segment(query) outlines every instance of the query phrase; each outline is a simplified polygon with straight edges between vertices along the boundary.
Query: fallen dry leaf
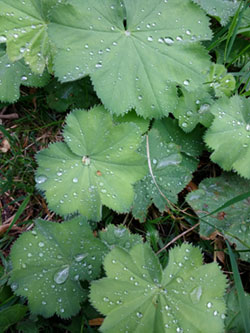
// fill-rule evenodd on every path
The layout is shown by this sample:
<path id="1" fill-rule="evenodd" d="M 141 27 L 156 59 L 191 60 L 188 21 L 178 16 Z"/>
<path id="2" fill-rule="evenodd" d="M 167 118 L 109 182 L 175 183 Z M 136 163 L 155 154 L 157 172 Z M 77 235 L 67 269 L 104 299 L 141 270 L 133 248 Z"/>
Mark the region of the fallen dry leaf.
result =
<path id="1" fill-rule="evenodd" d="M 0 151 L 4 153 L 7 153 L 10 149 L 10 145 L 8 140 L 7 139 L 3 139 L 3 140 L 0 147 Z"/>

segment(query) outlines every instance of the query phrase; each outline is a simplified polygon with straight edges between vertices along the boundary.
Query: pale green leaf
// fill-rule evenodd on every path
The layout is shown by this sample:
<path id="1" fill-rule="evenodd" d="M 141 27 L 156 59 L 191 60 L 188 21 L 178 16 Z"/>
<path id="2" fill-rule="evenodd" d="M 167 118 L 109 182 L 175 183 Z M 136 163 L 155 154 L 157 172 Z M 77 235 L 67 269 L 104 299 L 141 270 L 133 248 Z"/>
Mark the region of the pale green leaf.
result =
<path id="1" fill-rule="evenodd" d="M 41 151 L 37 156 L 39 167 L 36 174 L 37 187 L 44 192 L 50 209 L 62 215 L 66 215 L 77 212 L 93 220 L 100 220 L 102 204 L 120 212 L 128 212 L 133 202 L 134 194 L 132 184 L 143 177 L 147 171 L 146 159 L 136 151 L 141 142 L 141 133 L 138 127 L 133 123 L 113 124 L 111 115 L 101 106 L 92 109 L 88 112 L 81 110 L 74 110 L 67 118 L 64 133 L 65 143 L 60 142 L 50 145 L 48 149 Z"/>
<path id="2" fill-rule="evenodd" d="M 33 72 L 38 73 L 42 73 L 48 63 L 50 55 L 50 45 L 48 40 L 47 27 L 49 10 L 59 1 L 55 0 L 35 1 L 37 0 L 0 0 L 0 6 L 1 10 L 0 15 L 0 35 L 2 38 L 6 38 L 7 48 L 7 53 L 11 61 L 15 61 L 24 58 L 26 63 L 28 63 Z"/>
<path id="3" fill-rule="evenodd" d="M 219 164 L 224 170 L 229 171 L 232 169 L 236 170 L 240 175 L 246 178 L 250 178 L 250 170 L 249 166 L 250 160 L 250 99 L 238 96 L 234 96 L 230 99 L 222 98 L 211 107 L 211 111 L 215 118 L 211 126 L 207 131 L 205 135 L 205 141 L 209 147 L 215 150 L 211 156 L 212 161 Z"/>
<path id="4" fill-rule="evenodd" d="M 53 11 L 49 28 L 49 35 L 58 50 L 55 59 L 55 74 L 63 82 L 77 79 L 90 74 L 98 95 L 109 110 L 119 115 L 135 107 L 137 113 L 145 118 L 162 117 L 168 115 L 176 105 L 177 97 L 176 85 L 186 86 L 188 90 L 192 90 L 200 86 L 205 80 L 204 74 L 209 66 L 209 58 L 204 48 L 200 45 L 199 41 L 211 39 L 212 34 L 209 28 L 209 20 L 201 9 L 187 0 L 157 0 L 153 1 L 145 0 L 138 2 L 131 0 L 118 1 L 108 0 L 71 0 L 69 4 L 60 6 Z"/>
<path id="5" fill-rule="evenodd" d="M 197 166 L 197 159 L 182 153 L 180 147 L 174 143 L 166 142 L 164 140 L 156 129 L 152 129 L 149 134 L 148 139 L 149 144 L 150 162 L 152 169 L 152 174 L 149 170 L 147 175 L 143 179 L 136 183 L 134 187 L 135 191 L 135 196 L 133 206 L 133 215 L 141 221 L 145 220 L 147 213 L 147 208 L 153 203 L 162 212 L 168 204 L 167 199 L 174 203 L 177 203 L 177 194 L 181 192 L 185 186 L 189 183 L 192 178 L 192 174 L 195 170 Z M 142 148 L 143 152 L 146 156 L 146 147 L 147 143 L 145 139 Z"/>
<path id="6" fill-rule="evenodd" d="M 14 244 L 11 251 L 11 259 L 13 267 L 10 281 L 14 292 L 18 295 L 27 297 L 32 313 L 39 314 L 45 317 L 49 317 L 56 313 L 58 315 L 63 318 L 67 318 L 77 313 L 80 309 L 80 303 L 86 298 L 86 292 L 81 286 L 79 280 L 91 280 L 99 275 L 103 257 L 107 251 L 107 247 L 99 240 L 95 238 L 92 231 L 83 218 L 79 217 L 60 224 L 43 220 L 37 220 L 35 224 L 35 228 L 31 231 L 23 233 Z"/>
<path id="7" fill-rule="evenodd" d="M 107 278 L 92 282 L 90 298 L 93 305 L 106 317 L 100 331 L 109 333 L 126 332 L 143 333 L 146 328 L 147 333 L 181 332 L 204 333 L 223 333 L 223 322 L 225 307 L 223 296 L 226 285 L 226 279 L 215 262 L 202 266 L 202 256 L 199 249 L 185 243 L 180 247 L 176 247 L 170 250 L 168 266 L 163 272 L 158 260 L 148 244 L 138 244 L 128 252 L 120 248 L 113 249 L 106 257 L 104 262 Z"/>
<path id="8" fill-rule="evenodd" d="M 206 127 L 208 127 L 212 124 L 213 116 L 210 111 L 211 105 L 213 102 L 211 97 L 207 90 L 203 88 L 197 90 L 193 92 L 189 92 L 185 89 L 182 89 L 183 96 L 179 100 L 179 102 L 175 110 L 173 110 L 173 114 L 178 121 L 180 126 L 184 132 L 190 132 L 200 123 Z"/>
<path id="9" fill-rule="evenodd" d="M 42 75 L 37 75 L 31 72 L 28 66 L 21 60 L 13 63 L 9 59 L 7 55 L 4 50 L 0 46 L 0 101 L 12 103 L 16 101 L 20 96 L 20 85 L 39 87 L 44 86 L 48 82 L 49 78 L 48 72 Z"/>
<path id="10" fill-rule="evenodd" d="M 232 93 L 232 92 L 235 88 L 236 81 L 233 75 L 227 72 L 227 70 L 225 66 L 220 64 L 213 64 L 208 75 L 209 86 L 213 88 L 217 97 L 225 96 L 224 95 L 224 94 L 229 97 Z"/>
<path id="11" fill-rule="evenodd" d="M 103 243 L 110 249 L 115 248 L 113 247 L 118 246 L 125 249 L 126 250 L 130 250 L 133 246 L 137 244 L 142 243 L 142 238 L 140 235 L 136 234 L 131 234 L 127 228 L 122 225 L 115 226 L 111 224 L 106 228 L 106 229 L 99 232 L 99 236 Z"/>
<path id="12" fill-rule="evenodd" d="M 246 199 L 228 207 L 217 213 L 204 218 L 200 220 L 200 235 L 208 237 L 218 228 L 220 232 L 224 232 L 225 236 L 233 243 L 237 244 L 237 250 L 249 250 L 249 252 L 240 252 L 240 255 L 243 260 L 250 261 L 250 199 Z M 199 189 L 188 194 L 187 201 L 195 211 L 198 216 L 201 217 L 215 210 L 231 199 L 241 194 L 248 192 L 250 187 L 250 181 L 242 179 L 238 176 L 230 174 L 225 174 L 216 178 L 209 178 L 202 181 L 199 186 Z M 239 240 L 246 244 L 248 247 L 244 246 Z"/>
<path id="13" fill-rule="evenodd" d="M 239 4 L 237 1 L 231 0 L 191 0 L 195 3 L 201 6 L 207 13 L 208 14 L 217 18 L 223 26 L 226 25 L 229 20 L 236 12 Z"/>

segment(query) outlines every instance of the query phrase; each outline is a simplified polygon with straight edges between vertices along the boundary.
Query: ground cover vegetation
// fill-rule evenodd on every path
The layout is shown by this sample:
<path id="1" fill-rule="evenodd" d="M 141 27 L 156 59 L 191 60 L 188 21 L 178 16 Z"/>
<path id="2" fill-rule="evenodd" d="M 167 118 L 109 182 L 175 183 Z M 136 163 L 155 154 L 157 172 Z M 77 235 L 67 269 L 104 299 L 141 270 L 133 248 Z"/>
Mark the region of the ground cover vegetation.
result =
<path id="1" fill-rule="evenodd" d="M 188 332 L 193 333 L 250 332 L 250 67 L 250 1 L 224 0 L 0 0 L 0 195 L 1 218 L 0 223 L 0 332 L 143 332 Z"/>

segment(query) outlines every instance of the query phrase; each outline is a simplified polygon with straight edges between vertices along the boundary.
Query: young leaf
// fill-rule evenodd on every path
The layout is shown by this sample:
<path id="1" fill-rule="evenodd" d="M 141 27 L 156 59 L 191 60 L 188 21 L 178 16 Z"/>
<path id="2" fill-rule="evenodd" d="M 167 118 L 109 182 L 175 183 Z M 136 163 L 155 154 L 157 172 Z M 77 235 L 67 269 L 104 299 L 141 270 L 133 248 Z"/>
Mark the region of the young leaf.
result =
<path id="1" fill-rule="evenodd" d="M 224 209 L 216 214 L 213 214 L 200 220 L 200 234 L 208 237 L 218 228 L 220 232 L 223 232 L 231 242 L 237 244 L 237 250 L 249 250 L 249 252 L 240 252 L 240 255 L 243 260 L 250 261 L 250 202 L 248 198 L 244 200 L 233 204 L 229 207 Z M 201 182 L 198 190 L 192 192 L 187 195 L 187 201 L 195 211 L 197 215 L 201 217 L 211 212 L 231 199 L 245 192 L 249 191 L 250 181 L 247 181 L 233 174 L 225 174 L 219 177 L 206 179 Z M 239 240 L 240 240 L 248 246 L 244 246 Z M 210 224 L 209 226 L 206 221 Z"/>
<path id="2" fill-rule="evenodd" d="M 16 304 L 8 307 L 6 307 L 0 311 L 0 332 L 6 332 L 10 326 L 15 324 L 22 320 L 26 313 L 27 313 L 28 307 L 20 304 Z"/>
<path id="3" fill-rule="evenodd" d="M 152 173 L 149 171 L 147 175 L 134 185 L 135 193 L 132 214 L 141 221 L 145 220 L 147 213 L 147 209 L 153 202 L 160 211 L 164 211 L 167 204 L 166 198 L 172 202 L 177 203 L 177 194 L 182 191 L 185 186 L 190 182 L 193 173 L 197 167 L 197 163 L 196 159 L 181 153 L 180 147 L 173 143 L 165 143 L 159 133 L 156 129 L 152 129 L 149 134 L 148 139 L 148 148 L 150 156 L 150 162 L 152 169 Z M 144 155 L 147 155 L 147 141 L 145 140 L 142 147 Z"/>
<path id="4" fill-rule="evenodd" d="M 148 131 L 150 122 L 149 120 L 138 116 L 134 110 L 131 111 L 122 116 L 118 116 L 114 115 L 113 118 L 114 122 L 116 123 L 131 122 L 136 124 L 140 129 L 142 134 L 146 133 Z"/>
<path id="5" fill-rule="evenodd" d="M 211 67 L 208 77 L 208 81 L 210 82 L 210 86 L 214 89 L 216 96 L 219 97 L 224 96 L 224 94 L 229 97 L 232 93 L 232 92 L 235 88 L 236 81 L 233 75 L 229 73 L 227 73 L 227 69 L 223 65 L 219 64 L 213 64 Z"/>
<path id="6" fill-rule="evenodd" d="M 87 112 L 83 110 L 74 110 L 67 118 L 64 133 L 65 143 L 57 143 L 50 145 L 48 149 L 41 151 L 37 156 L 39 167 L 36 174 L 37 187 L 44 192 L 50 209 L 61 215 L 66 215 L 77 212 L 93 220 L 100 220 L 102 204 L 107 206 L 119 212 L 127 212 L 132 204 L 134 195 L 132 184 L 143 177 L 147 171 L 146 159 L 136 151 L 141 142 L 141 134 L 139 129 L 134 123 L 113 124 L 111 115 L 100 105 Z"/>
<path id="7" fill-rule="evenodd" d="M 173 110 L 173 114 L 177 120 L 178 118 L 179 125 L 183 131 L 188 133 L 194 130 L 195 127 L 200 123 L 206 127 L 208 127 L 212 124 L 213 116 L 210 111 L 210 107 L 213 102 L 211 97 L 207 90 L 203 89 L 198 89 L 193 92 L 189 92 L 185 89 L 182 89 L 183 96 L 179 100 L 179 102 L 175 110 Z"/>
<path id="8" fill-rule="evenodd" d="M 24 57 L 25 61 L 29 65 L 33 72 L 41 74 L 44 70 L 50 56 L 50 46 L 48 40 L 47 30 L 48 14 L 50 9 L 57 4 L 58 0 L 48 0 L 40 2 L 29 0 L 21 1 L 23 0 L 0 0 L 0 6 L 1 10 L 0 17 L 0 36 L 7 41 L 7 53 L 11 61 L 15 61 Z"/>
<path id="9" fill-rule="evenodd" d="M 11 257 L 13 268 L 10 281 L 14 292 L 18 295 L 27 297 L 31 311 L 36 314 L 40 314 L 45 317 L 50 317 L 55 313 L 63 318 L 68 318 L 77 313 L 80 309 L 80 303 L 86 298 L 86 292 L 81 286 L 79 280 L 91 280 L 99 275 L 102 262 L 102 258 L 107 252 L 107 248 L 100 240 L 96 239 L 86 221 L 81 216 L 60 224 L 37 219 L 34 229 L 21 235 L 12 248 L 11 253 Z"/>
<path id="10" fill-rule="evenodd" d="M 211 39 L 211 32 L 208 19 L 200 8 L 187 0 L 171 0 L 167 1 L 159 0 L 154 1 L 144 0 L 137 3 L 133 0 L 116 1 L 110 0 L 91 0 L 86 1 L 72 0 L 69 4 L 60 6 L 53 11 L 51 21 L 49 25 L 49 36 L 56 46 L 57 52 L 55 59 L 55 74 L 63 82 L 77 79 L 90 74 L 98 95 L 109 110 L 119 115 L 124 113 L 130 109 L 135 108 L 137 113 L 145 118 L 162 117 L 167 115 L 175 107 L 177 98 L 176 85 L 186 86 L 190 90 L 199 87 L 205 80 L 203 73 L 209 66 L 209 57 L 199 41 Z"/>
<path id="11" fill-rule="evenodd" d="M 106 229 L 99 232 L 99 236 L 103 243 L 110 249 L 115 248 L 113 247 L 118 246 L 125 249 L 126 250 L 130 250 L 133 246 L 137 244 L 142 243 L 142 238 L 140 235 L 136 234 L 131 234 L 127 228 L 122 225 L 115 226 L 113 225 L 109 225 Z"/>
<path id="12" fill-rule="evenodd" d="M 211 111 L 215 118 L 211 126 L 207 131 L 205 135 L 205 141 L 210 148 L 215 149 L 211 157 L 212 161 L 219 164 L 224 170 L 229 171 L 232 169 L 236 170 L 241 176 L 250 179 L 250 170 L 249 166 L 250 156 L 250 99 L 238 96 L 234 96 L 230 99 L 224 98 L 213 104 Z"/>
<path id="13" fill-rule="evenodd" d="M 4 50 L 0 46 L 0 100 L 3 102 L 7 102 L 12 103 L 16 101 L 20 95 L 19 89 L 21 85 L 29 86 L 40 87 L 44 86 L 49 80 L 49 76 L 47 72 L 42 75 L 36 75 L 32 73 L 28 66 L 21 60 L 13 63 L 9 59 L 7 55 Z"/>
<path id="14" fill-rule="evenodd" d="M 235 13 L 238 7 L 239 3 L 234 1 L 228 0 L 208 0 L 210 1 L 204 0 L 191 0 L 195 3 L 201 6 L 209 15 L 214 16 L 218 19 L 223 26 L 226 25 L 229 20 Z"/>
<path id="15" fill-rule="evenodd" d="M 106 257 L 104 262 L 107 278 L 92 282 L 91 291 L 91 302 L 100 312 L 107 316 L 101 328 L 101 332 L 145 332 L 146 327 L 147 333 L 180 332 L 188 332 L 219 333 L 223 331 L 223 322 L 225 307 L 223 296 L 226 285 L 226 279 L 215 262 L 202 266 L 202 256 L 199 249 L 185 243 L 180 247 L 176 247 L 170 250 L 168 267 L 162 272 L 158 258 L 147 244 L 138 244 L 128 252 L 120 248 L 113 249 Z"/>

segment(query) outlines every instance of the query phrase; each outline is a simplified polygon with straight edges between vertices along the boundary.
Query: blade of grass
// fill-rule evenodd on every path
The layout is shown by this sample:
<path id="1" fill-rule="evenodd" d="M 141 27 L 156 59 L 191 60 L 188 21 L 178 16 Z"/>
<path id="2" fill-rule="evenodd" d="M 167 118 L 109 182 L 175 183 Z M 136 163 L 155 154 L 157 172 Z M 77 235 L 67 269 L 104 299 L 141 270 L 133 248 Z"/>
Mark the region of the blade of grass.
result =
<path id="1" fill-rule="evenodd" d="M 226 243 L 229 253 L 230 260 L 233 272 L 234 279 L 238 297 L 240 311 L 241 317 L 242 315 L 242 320 L 244 324 L 245 332 L 248 333 L 250 332 L 250 319 L 249 315 L 247 299 L 246 299 L 239 272 L 235 256 L 227 240 Z"/>
<path id="2" fill-rule="evenodd" d="M 24 211 L 30 200 L 30 195 L 28 195 L 24 200 L 22 203 L 19 207 L 11 224 L 6 232 L 6 234 L 8 234 L 12 227 L 17 221 L 21 215 Z"/>

